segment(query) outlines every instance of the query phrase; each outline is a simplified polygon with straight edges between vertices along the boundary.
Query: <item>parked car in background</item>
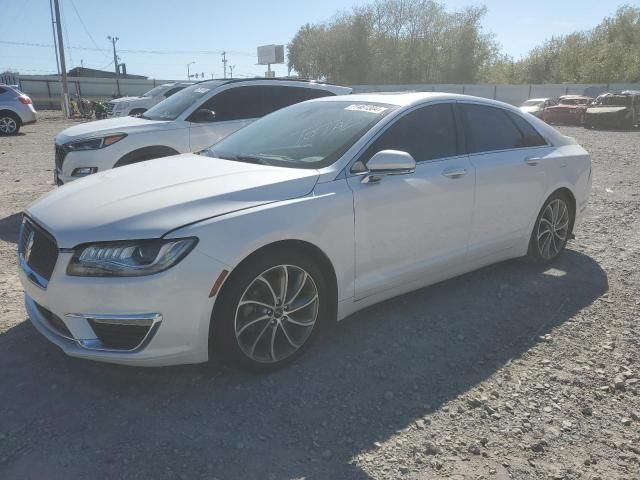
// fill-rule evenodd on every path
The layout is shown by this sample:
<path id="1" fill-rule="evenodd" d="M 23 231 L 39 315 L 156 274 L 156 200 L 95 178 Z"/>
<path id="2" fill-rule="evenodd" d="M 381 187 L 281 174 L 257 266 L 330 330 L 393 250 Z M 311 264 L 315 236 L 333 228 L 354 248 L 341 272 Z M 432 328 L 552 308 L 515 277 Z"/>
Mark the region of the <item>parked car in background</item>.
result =
<path id="1" fill-rule="evenodd" d="M 584 126 L 587 128 L 631 128 L 636 125 L 640 125 L 640 91 L 624 91 L 616 94 L 610 93 L 603 94 L 597 97 L 594 103 L 586 110 L 584 118 Z"/>
<path id="2" fill-rule="evenodd" d="M 55 178 L 58 185 L 101 171 L 138 162 L 180 153 L 200 151 L 250 123 L 256 119 L 281 108 L 313 98 L 351 93 L 351 88 L 300 80 L 270 79 L 244 79 L 240 80 L 211 80 L 198 83 L 187 87 L 156 105 L 142 115 L 108 119 L 72 126 L 55 137 Z"/>
<path id="3" fill-rule="evenodd" d="M 547 123 L 556 124 L 579 125 L 583 125 L 584 115 L 588 106 L 593 100 L 593 98 L 580 95 L 564 95 L 559 97 L 557 104 L 544 108 L 541 118 Z"/>
<path id="4" fill-rule="evenodd" d="M 187 87 L 194 84 L 193 82 L 176 82 L 159 85 L 155 87 L 141 96 L 127 97 L 123 97 L 111 100 L 107 104 L 107 118 L 114 117 L 140 114 L 169 97 Z"/>
<path id="5" fill-rule="evenodd" d="M 526 113 L 529 113 L 539 118 L 540 118 L 544 109 L 548 107 L 553 106 L 557 104 L 553 99 L 549 98 L 537 98 L 535 99 L 530 99 L 526 101 L 520 106 L 520 110 Z"/>
<path id="6" fill-rule="evenodd" d="M 12 135 L 17 134 L 23 125 L 34 123 L 37 121 L 37 113 L 33 105 L 31 98 L 19 90 L 11 86 L 5 85 L 0 85 L 0 135 Z"/>
<path id="7" fill-rule="evenodd" d="M 586 206 L 591 186 L 591 159 L 582 147 L 547 124 L 504 103 L 462 95 L 439 93 L 353 95 L 315 99 L 279 110 L 234 133 L 198 155 L 186 154 L 133 165 L 96 174 L 50 193 L 26 210 L 18 243 L 20 272 L 28 315 L 39 332 L 71 356 L 121 364 L 155 366 L 206 361 L 212 352 L 218 352 L 247 368 L 263 371 L 280 367 L 303 353 L 324 325 L 385 299 L 503 260 L 527 255 L 534 263 L 547 264 L 559 258 Z"/>

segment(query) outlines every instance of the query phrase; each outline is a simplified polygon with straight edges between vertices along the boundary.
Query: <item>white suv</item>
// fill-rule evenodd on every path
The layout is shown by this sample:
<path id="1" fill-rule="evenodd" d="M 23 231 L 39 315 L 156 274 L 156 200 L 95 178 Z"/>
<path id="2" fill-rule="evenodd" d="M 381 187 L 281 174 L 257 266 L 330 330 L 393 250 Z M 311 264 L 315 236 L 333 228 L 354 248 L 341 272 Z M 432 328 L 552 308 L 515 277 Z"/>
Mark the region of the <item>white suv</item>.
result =
<path id="1" fill-rule="evenodd" d="M 256 119 L 281 108 L 310 99 L 328 96 L 350 94 L 351 88 L 300 80 L 278 79 L 252 79 L 248 80 L 213 80 L 201 82 L 186 88 L 153 107 L 142 115 L 107 119 L 76 125 L 61 132 L 55 139 L 55 181 L 59 185 L 96 172 L 156 158 L 183 153 L 200 151 L 245 126 Z"/>
<path id="2" fill-rule="evenodd" d="M 143 113 L 150 108 L 176 93 L 193 84 L 193 82 L 176 82 L 159 85 L 155 87 L 141 96 L 131 97 L 124 97 L 111 100 L 107 105 L 107 118 L 122 116 L 135 115 Z"/>

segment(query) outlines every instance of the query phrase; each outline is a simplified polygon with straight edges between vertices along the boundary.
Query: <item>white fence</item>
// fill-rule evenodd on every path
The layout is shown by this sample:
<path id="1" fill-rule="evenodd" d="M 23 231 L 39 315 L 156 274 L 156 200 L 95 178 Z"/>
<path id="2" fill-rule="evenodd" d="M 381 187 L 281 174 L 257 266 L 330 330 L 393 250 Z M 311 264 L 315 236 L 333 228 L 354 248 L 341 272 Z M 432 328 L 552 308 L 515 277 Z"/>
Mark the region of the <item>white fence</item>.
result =
<path id="1" fill-rule="evenodd" d="M 458 93 L 494 99 L 515 105 L 519 105 L 529 98 L 556 98 L 561 95 L 572 94 L 585 94 L 594 96 L 607 91 L 616 92 L 626 90 L 640 90 L 640 84 L 632 84 L 549 84 L 513 85 L 503 84 L 499 85 L 477 84 L 462 85 L 458 84 L 415 84 L 393 85 L 353 85 L 354 93 L 393 91 L 410 91 Z"/>
<path id="2" fill-rule="evenodd" d="M 534 85 L 442 84 L 401 84 L 397 85 L 353 85 L 354 93 L 386 91 L 435 91 L 453 93 L 459 93 L 500 100 L 517 106 L 529 98 L 548 97 L 556 97 L 567 94 L 589 94 L 593 96 L 606 91 L 640 90 L 640 84 L 542 84 Z M 21 89 L 33 99 L 37 108 L 60 108 L 60 84 L 57 76 L 20 76 L 19 82 Z M 117 92 L 117 88 L 115 78 L 69 77 L 69 93 L 92 99 L 108 99 Z M 173 80 L 160 80 L 152 79 L 146 80 L 120 79 L 120 91 L 123 96 L 141 95 L 155 86 Z"/>
<path id="3" fill-rule="evenodd" d="M 61 85 L 57 76 L 32 76 L 20 75 L 19 82 L 21 90 L 30 96 L 37 108 L 60 109 Z M 118 92 L 115 78 L 68 77 L 69 95 L 76 95 L 94 100 L 110 98 Z M 163 83 L 171 82 L 171 80 L 161 80 L 151 79 L 147 80 L 133 79 L 119 79 L 121 96 L 134 96 L 141 95 L 154 87 Z"/>

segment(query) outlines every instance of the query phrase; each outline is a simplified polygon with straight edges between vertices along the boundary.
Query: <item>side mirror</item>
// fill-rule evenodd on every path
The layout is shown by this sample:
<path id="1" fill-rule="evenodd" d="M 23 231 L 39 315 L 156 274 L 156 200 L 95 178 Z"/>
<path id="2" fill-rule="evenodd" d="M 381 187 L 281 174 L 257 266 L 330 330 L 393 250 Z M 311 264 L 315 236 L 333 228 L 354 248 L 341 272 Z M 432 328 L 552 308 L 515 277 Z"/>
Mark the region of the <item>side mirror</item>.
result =
<path id="1" fill-rule="evenodd" d="M 412 156 L 406 152 L 394 150 L 383 150 L 373 155 L 369 160 L 366 165 L 368 172 L 363 178 L 362 183 L 372 183 L 379 182 L 385 175 L 397 175 L 414 173 L 416 168 L 416 163 Z"/>
<path id="2" fill-rule="evenodd" d="M 211 110 L 205 109 L 200 109 L 191 114 L 188 121 L 195 123 L 204 123 L 211 122 L 215 120 L 215 112 Z"/>

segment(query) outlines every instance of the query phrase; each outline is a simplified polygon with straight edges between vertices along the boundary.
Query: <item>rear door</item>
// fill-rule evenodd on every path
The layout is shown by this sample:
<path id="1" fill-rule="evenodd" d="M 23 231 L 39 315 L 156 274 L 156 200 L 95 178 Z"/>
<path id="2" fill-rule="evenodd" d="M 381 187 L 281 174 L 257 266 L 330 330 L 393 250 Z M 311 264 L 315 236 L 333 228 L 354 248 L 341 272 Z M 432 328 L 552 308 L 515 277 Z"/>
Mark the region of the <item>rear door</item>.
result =
<path id="1" fill-rule="evenodd" d="M 476 170 L 476 191 L 473 222 L 469 244 L 469 255 L 476 257 L 491 254 L 510 247 L 523 236 L 529 236 L 528 228 L 535 215 L 546 190 L 547 178 L 544 159 L 553 152 L 553 148 L 522 116 L 498 107 L 468 103 L 459 103 L 471 162 Z"/>

